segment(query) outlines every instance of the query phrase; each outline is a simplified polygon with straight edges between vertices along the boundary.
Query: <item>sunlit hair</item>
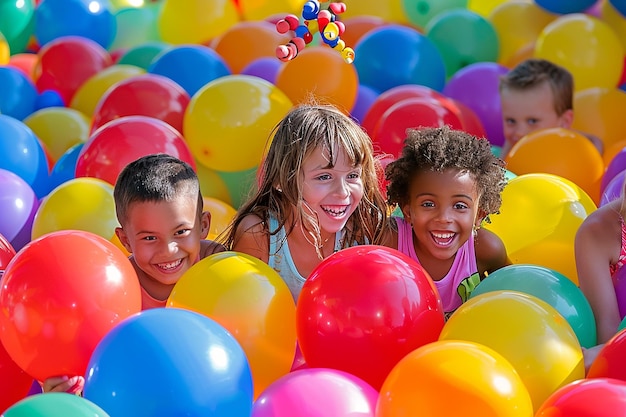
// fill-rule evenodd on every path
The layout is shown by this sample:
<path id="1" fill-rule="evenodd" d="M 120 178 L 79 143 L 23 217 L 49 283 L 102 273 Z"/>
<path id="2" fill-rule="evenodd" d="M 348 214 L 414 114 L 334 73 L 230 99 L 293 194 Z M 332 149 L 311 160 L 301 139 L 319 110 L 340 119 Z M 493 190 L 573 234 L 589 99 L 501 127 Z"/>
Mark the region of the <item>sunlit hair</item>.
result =
<path id="1" fill-rule="evenodd" d="M 386 203 L 379 189 L 371 140 L 361 127 L 353 120 L 333 106 L 316 104 L 301 104 L 293 108 L 273 130 L 273 137 L 266 156 L 259 168 L 258 190 L 240 207 L 226 238 L 226 245 L 229 249 L 234 245 L 235 231 L 245 216 L 249 214 L 256 214 L 268 224 L 270 212 L 279 222 L 277 230 L 269 230 L 269 234 L 276 234 L 291 217 L 295 221 L 290 224 L 299 224 L 318 249 L 318 256 L 321 256 L 321 232 L 318 220 L 302 199 L 304 176 L 302 165 L 307 158 L 320 149 L 326 151 L 329 157 L 329 167 L 333 167 L 341 151 L 345 151 L 348 159 L 354 167 L 361 166 L 364 195 L 356 210 L 346 224 L 346 234 L 342 243 L 343 247 L 351 246 L 355 241 L 359 244 L 378 243 L 385 228 Z"/>
<path id="2" fill-rule="evenodd" d="M 201 216 L 203 208 L 203 201 L 200 189 L 198 177 L 193 169 L 188 163 L 166 154 L 152 154 L 140 158 L 130 163 L 121 171 L 114 188 L 114 197 L 117 217 L 122 228 L 127 220 L 129 210 L 132 204 L 139 202 L 170 202 L 182 195 L 187 195 L 193 198 L 197 195 L 198 203 L 198 216 Z"/>
<path id="3" fill-rule="evenodd" d="M 476 185 L 479 197 L 479 214 L 482 218 L 493 213 L 497 213 L 501 205 L 501 193 L 506 183 L 504 162 L 492 153 L 489 141 L 483 138 L 478 138 L 459 130 L 452 130 L 447 126 L 439 128 L 432 128 L 412 129 L 408 130 L 401 156 L 396 160 L 388 164 L 385 170 L 386 178 L 390 182 L 387 189 L 388 201 L 392 205 L 397 204 L 401 207 L 409 203 L 409 195 L 410 183 L 417 174 L 424 171 L 441 172 L 451 169 L 470 174 Z"/>
<path id="4" fill-rule="evenodd" d="M 567 111 L 573 109 L 573 100 L 574 82 L 572 74 L 566 69 L 547 60 L 534 58 L 523 61 L 500 78 L 500 91 L 507 89 L 514 91 L 523 91 L 532 89 L 545 82 L 550 86 L 554 100 L 553 104 L 556 114 L 560 116 Z"/>

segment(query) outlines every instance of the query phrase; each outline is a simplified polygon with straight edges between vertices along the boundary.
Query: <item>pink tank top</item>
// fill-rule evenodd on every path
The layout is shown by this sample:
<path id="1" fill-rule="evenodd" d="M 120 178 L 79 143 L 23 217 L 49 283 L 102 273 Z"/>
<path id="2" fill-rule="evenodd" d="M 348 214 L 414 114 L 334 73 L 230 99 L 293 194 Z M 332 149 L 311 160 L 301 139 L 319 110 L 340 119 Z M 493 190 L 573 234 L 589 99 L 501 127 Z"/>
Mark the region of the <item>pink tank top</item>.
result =
<path id="1" fill-rule="evenodd" d="M 158 300 L 149 295 L 143 287 L 140 287 L 141 289 L 142 307 L 142 311 L 154 308 L 166 307 L 167 300 Z"/>
<path id="2" fill-rule="evenodd" d="M 626 263 L 626 227 L 623 219 L 620 215 L 621 231 L 621 249 L 620 254 L 618 260 L 615 264 L 610 265 L 610 270 L 611 276 L 614 276 L 617 271 Z"/>
<path id="3" fill-rule="evenodd" d="M 480 282 L 474 247 L 474 237 L 472 233 L 469 239 L 461 247 L 456 254 L 455 258 L 451 267 L 447 274 L 440 280 L 433 280 L 441 298 L 445 313 L 450 313 L 457 309 L 460 305 L 468 299 L 472 291 Z M 413 231 L 410 223 L 406 222 L 403 218 L 396 217 L 396 221 L 398 226 L 398 250 L 419 262 L 413 243 Z"/>

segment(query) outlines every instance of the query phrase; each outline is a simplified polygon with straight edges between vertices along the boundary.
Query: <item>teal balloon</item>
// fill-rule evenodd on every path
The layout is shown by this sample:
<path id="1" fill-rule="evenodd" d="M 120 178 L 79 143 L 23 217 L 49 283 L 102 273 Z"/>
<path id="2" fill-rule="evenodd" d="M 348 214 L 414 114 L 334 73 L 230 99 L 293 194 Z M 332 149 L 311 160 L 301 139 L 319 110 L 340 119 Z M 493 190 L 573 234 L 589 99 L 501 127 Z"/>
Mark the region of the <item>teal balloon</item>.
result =
<path id="1" fill-rule="evenodd" d="M 402 7 L 409 22 L 421 28 L 425 28 L 428 23 L 436 16 L 442 12 L 457 8 L 465 9 L 467 8 L 468 0 L 402 0 Z"/>
<path id="2" fill-rule="evenodd" d="M 626 329 L 626 317 L 623 318 L 621 322 L 618 329 L 618 332 L 624 329 L 625 327 Z"/>
<path id="3" fill-rule="evenodd" d="M 114 14 L 117 26 L 117 30 L 112 45 L 108 48 L 112 50 L 135 47 L 150 42 L 157 42 L 161 40 L 157 25 L 158 7 L 153 5 L 147 5 L 140 8 L 124 8 L 116 11 Z"/>
<path id="4" fill-rule="evenodd" d="M 446 76 L 449 78 L 459 70 L 471 64 L 482 62 L 497 62 L 499 55 L 499 44 L 498 35 L 491 22 L 473 11 L 461 9 L 453 9 L 439 14 L 429 22 L 425 29 L 426 36 L 438 49 L 443 59 L 446 70 Z"/>
<path id="5" fill-rule="evenodd" d="M 35 8 L 34 1 L 8 1 L 4 0 L 0 2 L 0 33 L 2 33 L 8 42 L 11 55 L 25 51 L 31 36 L 34 31 L 34 14 Z"/>
<path id="6" fill-rule="evenodd" d="M 147 71 L 154 58 L 162 52 L 171 48 L 172 46 L 163 42 L 147 42 L 130 48 L 119 58 L 118 64 L 134 65 Z"/>
<path id="7" fill-rule="evenodd" d="M 522 292 L 536 297 L 548 303 L 558 311 L 573 329 L 582 347 L 588 348 L 596 345 L 597 340 L 595 319 L 590 305 L 581 290 L 566 276 L 556 271 L 541 266 L 526 264 L 508 265 L 492 273 L 479 284 L 471 294 L 470 298 L 492 291 L 508 290 Z"/>
<path id="8" fill-rule="evenodd" d="M 0 417 L 109 417 L 109 414 L 91 401 L 76 395 L 65 393 L 47 393 L 28 397 L 16 403 L 4 412 Z"/>

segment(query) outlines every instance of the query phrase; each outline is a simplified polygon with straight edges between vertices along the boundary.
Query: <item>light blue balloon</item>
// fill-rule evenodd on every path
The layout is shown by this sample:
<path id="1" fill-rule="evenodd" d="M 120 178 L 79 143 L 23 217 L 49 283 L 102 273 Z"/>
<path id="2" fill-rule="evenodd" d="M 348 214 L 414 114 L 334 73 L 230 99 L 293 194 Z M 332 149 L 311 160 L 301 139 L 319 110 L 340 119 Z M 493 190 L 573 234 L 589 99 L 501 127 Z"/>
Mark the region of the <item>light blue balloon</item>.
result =
<path id="1" fill-rule="evenodd" d="M 35 111 L 36 101 L 38 97 L 38 93 L 34 83 L 19 70 L 9 66 L 0 66 L 0 113 L 21 120 L 25 118 Z"/>

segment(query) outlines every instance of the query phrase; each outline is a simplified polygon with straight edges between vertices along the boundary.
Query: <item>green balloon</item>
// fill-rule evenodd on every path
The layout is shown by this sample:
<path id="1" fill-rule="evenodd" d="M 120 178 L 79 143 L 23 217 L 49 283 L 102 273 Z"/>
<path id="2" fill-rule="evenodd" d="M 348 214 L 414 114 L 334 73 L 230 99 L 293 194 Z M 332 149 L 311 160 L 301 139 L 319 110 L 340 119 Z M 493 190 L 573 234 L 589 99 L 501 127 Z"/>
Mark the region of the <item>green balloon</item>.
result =
<path id="1" fill-rule="evenodd" d="M 557 310 L 570 325 L 575 333 L 582 347 L 588 348 L 596 345 L 597 340 L 595 319 L 590 304 L 578 286 L 563 274 L 545 267 L 527 264 L 508 265 L 492 273 L 479 284 L 471 294 L 470 298 L 492 291 L 509 290 L 525 293 L 536 297 L 544 301 Z"/>
<path id="2" fill-rule="evenodd" d="M 459 70 L 471 64 L 481 62 L 497 62 L 499 55 L 499 41 L 497 32 L 491 22 L 473 11 L 461 9 L 454 9 L 439 14 L 429 22 L 425 30 L 427 38 L 433 42 L 439 51 L 444 61 L 447 77 L 451 77 Z"/>
<path id="3" fill-rule="evenodd" d="M 129 49 L 120 57 L 118 64 L 134 65 L 147 70 L 153 60 L 157 55 L 171 47 L 169 44 L 161 42 L 148 42 Z"/>
<path id="4" fill-rule="evenodd" d="M 255 167 L 250 169 L 236 172 L 231 172 L 215 171 L 226 184 L 231 197 L 232 205 L 237 210 L 241 205 L 253 191 L 256 186 L 256 177 L 257 167 Z"/>
<path id="5" fill-rule="evenodd" d="M 5 411 L 0 417 L 109 417 L 109 414 L 92 402 L 82 397 L 76 395 L 65 393 L 47 393 L 30 396 L 18 402 Z"/>
<path id="6" fill-rule="evenodd" d="M 402 0 L 402 6 L 408 21 L 420 28 L 425 28 L 428 23 L 441 12 L 457 8 L 465 9 L 467 8 L 468 0 Z"/>
<path id="7" fill-rule="evenodd" d="M 2 0 L 0 3 L 0 33 L 2 33 L 8 42 L 11 55 L 25 51 L 29 41 L 34 31 L 34 12 L 35 8 L 34 1 L 12 1 Z"/>

